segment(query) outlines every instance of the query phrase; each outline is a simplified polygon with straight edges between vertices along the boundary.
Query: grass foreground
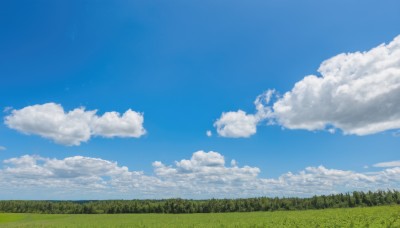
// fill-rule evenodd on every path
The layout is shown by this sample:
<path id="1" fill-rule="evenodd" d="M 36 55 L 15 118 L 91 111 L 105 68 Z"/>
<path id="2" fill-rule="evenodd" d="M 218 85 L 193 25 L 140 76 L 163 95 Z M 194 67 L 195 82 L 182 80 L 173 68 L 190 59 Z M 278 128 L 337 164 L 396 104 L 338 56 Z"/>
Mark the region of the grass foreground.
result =
<path id="1" fill-rule="evenodd" d="M 61 214 L 32 214 L 0 213 L 0 227 L 400 227 L 400 206 L 383 206 L 359 208 L 333 209 L 317 210 L 295 211 L 257 212 L 221 213 L 187 214 Z"/>

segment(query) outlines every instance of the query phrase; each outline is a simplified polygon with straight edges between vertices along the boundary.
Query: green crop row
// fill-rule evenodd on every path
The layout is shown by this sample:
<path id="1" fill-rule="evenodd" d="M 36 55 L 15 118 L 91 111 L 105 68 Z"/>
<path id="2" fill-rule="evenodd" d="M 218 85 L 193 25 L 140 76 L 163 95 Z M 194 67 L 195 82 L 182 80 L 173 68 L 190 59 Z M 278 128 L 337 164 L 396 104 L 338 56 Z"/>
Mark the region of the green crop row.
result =
<path id="1" fill-rule="evenodd" d="M 381 206 L 377 207 L 336 209 L 293 211 L 261 212 L 225 213 L 189 214 L 113 214 L 115 215 L 103 214 L 76 215 L 68 214 L 18 214 L 6 213 L 0 214 L 0 227 L 241 227 L 347 227 L 400 227 L 400 206 Z"/>

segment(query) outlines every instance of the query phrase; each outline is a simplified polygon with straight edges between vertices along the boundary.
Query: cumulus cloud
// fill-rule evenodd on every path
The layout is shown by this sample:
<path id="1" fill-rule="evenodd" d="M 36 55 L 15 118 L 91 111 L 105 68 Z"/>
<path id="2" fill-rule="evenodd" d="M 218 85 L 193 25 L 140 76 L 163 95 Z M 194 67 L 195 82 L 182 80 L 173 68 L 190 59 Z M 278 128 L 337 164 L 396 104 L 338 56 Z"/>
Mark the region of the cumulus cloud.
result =
<path id="1" fill-rule="evenodd" d="M 368 51 L 340 54 L 322 62 L 318 70 L 320 75 L 308 75 L 294 85 L 292 89 L 276 99 L 269 107 L 270 113 L 264 118 L 272 123 L 276 123 L 288 129 L 326 130 L 333 134 L 339 128 L 344 134 L 367 135 L 400 128 L 400 80 L 400 35 L 388 44 L 382 44 Z M 220 124 L 215 124 L 222 136 L 230 136 L 247 137 L 256 132 L 256 124 L 261 121 L 253 120 L 255 115 L 242 112 L 228 115 L 229 118 L 221 118 L 222 123 L 229 127 L 226 131 Z"/>
<path id="2" fill-rule="evenodd" d="M 254 115 L 248 114 L 241 110 L 234 112 L 230 112 L 222 113 L 221 117 L 213 124 L 217 128 L 217 132 L 220 136 L 227 137 L 237 138 L 240 137 L 248 137 L 256 133 L 256 126 L 258 122 Z"/>
<path id="3" fill-rule="evenodd" d="M 210 137 L 212 136 L 212 132 L 209 130 L 207 130 L 206 133 L 207 136 Z"/>
<path id="4" fill-rule="evenodd" d="M 108 112 L 104 113 L 101 117 L 94 116 L 91 125 L 92 130 L 94 135 L 99 135 L 105 137 L 135 137 L 137 138 L 146 133 L 143 127 L 144 118 L 142 114 L 128 109 L 122 116 L 117 112 Z"/>
<path id="5" fill-rule="evenodd" d="M 346 134 L 365 135 L 372 134 L 388 130 L 400 128 L 400 77 L 400 35 L 387 45 L 383 44 L 366 52 L 344 53 L 336 56 L 323 62 L 318 70 L 322 76 L 311 75 L 296 83 L 292 90 L 284 94 L 282 98 L 273 104 L 274 113 L 279 123 L 290 129 L 322 130 L 331 125 L 342 130 Z"/>
<path id="6" fill-rule="evenodd" d="M 92 110 L 88 111 L 82 107 L 74 109 L 66 113 L 60 104 L 52 103 L 48 103 L 40 105 L 34 105 L 25 107 L 19 110 L 12 110 L 10 115 L 5 117 L 5 124 L 10 128 L 26 134 L 35 134 L 45 138 L 50 139 L 59 144 L 68 145 L 80 145 L 80 143 L 88 141 L 92 136 L 113 137 L 139 137 L 146 133 L 143 125 L 144 119 L 142 114 L 128 109 L 122 116 L 116 112 L 107 112 L 100 116 L 96 115 L 97 110 Z"/>
<path id="7" fill-rule="evenodd" d="M 168 198 L 172 197 L 193 198 L 212 198 L 270 196 L 311 196 L 315 194 L 326 194 L 357 190 L 372 190 L 392 188 L 400 188 L 400 167 L 393 167 L 389 165 L 375 166 L 385 168 L 375 172 L 356 172 L 348 170 L 329 169 L 323 166 L 313 167 L 308 167 L 298 172 L 288 172 L 276 178 L 263 178 L 258 175 L 262 172 L 258 167 L 244 166 L 239 166 L 235 160 L 231 160 L 228 167 L 224 156 L 217 152 L 198 151 L 193 153 L 190 159 L 183 159 L 170 165 L 157 161 L 153 162 L 154 174 L 146 174 L 141 171 L 132 171 L 116 162 L 95 158 L 79 156 L 68 157 L 63 159 L 48 158 L 32 155 L 27 155 L 3 160 L 4 165 L 0 172 L 0 191 L 1 195 L 11 197 L 15 194 L 31 192 L 31 198 L 37 198 L 39 193 L 44 198 L 51 196 L 58 199 L 62 196 L 67 196 L 71 199 L 81 199 L 82 194 L 94 199 L 109 198 Z"/>
<path id="8" fill-rule="evenodd" d="M 215 197 L 232 196 L 240 192 L 236 192 L 239 188 L 244 195 L 246 192 L 253 191 L 251 183 L 257 181 L 257 176 L 260 172 L 259 168 L 246 166 L 240 167 L 226 167 L 224 157 L 218 153 L 210 151 L 211 152 L 198 151 L 193 154 L 191 160 L 183 160 L 175 162 L 175 166 L 168 166 L 158 161 L 153 163 L 155 176 L 165 183 L 173 183 L 170 187 L 169 191 L 178 197 L 184 196 L 189 197 Z"/>
<path id="9" fill-rule="evenodd" d="M 0 180 L 3 180 L 6 185 L 12 188 L 17 188 L 38 187 L 43 189 L 55 189 L 59 191 L 73 191 L 77 193 L 84 191 L 89 192 L 103 192 L 114 188 L 120 192 L 124 192 L 140 184 L 143 179 L 151 179 L 144 176 L 142 172 L 135 172 L 129 171 L 127 167 L 123 166 L 118 166 L 116 162 L 109 161 L 97 158 L 84 157 L 80 156 L 68 157 L 64 159 L 55 159 L 45 158 L 38 156 L 25 155 L 20 157 L 4 160 L 5 167 L 0 172 Z M 148 185 L 151 181 L 147 180 Z M 147 190 L 143 189 L 144 193 Z"/>
<path id="10" fill-rule="evenodd" d="M 280 176 L 278 179 L 272 179 L 262 180 L 265 184 L 270 186 L 272 192 L 280 192 L 283 188 L 286 195 L 305 195 L 322 194 L 356 190 L 363 190 L 378 189 L 377 182 L 382 173 L 374 173 L 368 174 L 358 173 L 351 171 L 328 169 L 323 166 L 317 167 L 308 167 L 297 173 L 289 172 Z"/>
<path id="11" fill-rule="evenodd" d="M 272 113 L 270 107 L 266 106 L 275 92 L 274 90 L 269 90 L 257 97 L 254 103 L 257 110 L 255 114 L 248 114 L 244 111 L 240 110 L 227 112 L 222 113 L 221 117 L 215 121 L 214 126 L 217 130 L 218 135 L 225 137 L 237 138 L 242 137 L 249 137 L 256 133 L 257 125 L 264 120 L 270 117 Z"/>

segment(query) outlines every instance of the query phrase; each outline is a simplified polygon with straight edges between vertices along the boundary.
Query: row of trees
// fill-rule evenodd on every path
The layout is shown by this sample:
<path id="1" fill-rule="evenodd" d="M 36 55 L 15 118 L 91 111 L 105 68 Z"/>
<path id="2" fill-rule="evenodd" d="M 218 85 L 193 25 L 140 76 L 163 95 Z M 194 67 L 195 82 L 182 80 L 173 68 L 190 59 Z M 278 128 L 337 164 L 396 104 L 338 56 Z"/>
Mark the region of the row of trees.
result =
<path id="1" fill-rule="evenodd" d="M 381 205 L 400 204 L 400 192 L 396 190 L 387 190 L 389 191 L 365 192 L 360 192 L 356 191 L 351 193 L 316 196 L 309 198 L 299 198 L 295 197 L 287 198 L 270 198 L 266 197 L 239 199 L 221 199 L 199 200 L 170 199 L 162 200 L 110 200 L 88 201 L 34 201 L 14 200 L 0 201 L 0 212 L 25 213 L 73 214 L 95 214 L 138 213 L 190 213 L 233 212 L 269 211 L 286 210 L 296 210 L 355 207 L 364 206 L 374 206 Z"/>

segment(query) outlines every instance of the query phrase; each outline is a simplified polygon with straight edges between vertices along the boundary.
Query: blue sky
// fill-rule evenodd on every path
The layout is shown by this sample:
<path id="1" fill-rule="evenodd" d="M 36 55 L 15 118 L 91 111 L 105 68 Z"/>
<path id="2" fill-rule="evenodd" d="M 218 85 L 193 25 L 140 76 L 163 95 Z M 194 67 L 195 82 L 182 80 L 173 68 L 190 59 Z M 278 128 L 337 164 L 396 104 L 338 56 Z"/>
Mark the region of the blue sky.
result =
<path id="1" fill-rule="evenodd" d="M 62 160 L 69 157 L 80 156 L 117 162 L 119 167 L 126 166 L 132 171 L 143 171 L 146 176 L 155 177 L 153 162 L 159 161 L 168 166 L 184 159 L 190 159 L 195 151 L 214 151 L 224 157 L 227 167 L 234 158 L 240 167 L 246 166 L 259 168 L 258 178 L 275 179 L 288 172 L 299 173 L 307 167 L 325 167 L 329 169 L 351 171 L 358 174 L 381 171 L 373 164 L 399 160 L 398 150 L 400 142 L 396 134 L 397 125 L 392 123 L 385 129 L 364 134 L 353 133 L 354 128 L 328 123 L 336 129 L 334 134 L 328 133 L 327 128 L 306 130 L 278 115 L 272 118 L 275 124 L 268 126 L 265 119 L 257 124 L 257 132 L 245 137 L 223 137 L 213 125 L 226 112 L 242 110 L 250 115 L 256 112 L 253 103 L 257 96 L 270 89 L 275 89 L 281 96 L 307 75 L 322 76 L 317 71 L 322 62 L 341 53 L 351 53 L 367 51 L 383 43 L 387 44 L 400 34 L 400 3 L 396 1 L 319 1 L 202 1 L 60 1 L 0 2 L 0 107 L 5 110 L 0 128 L 0 160 L 5 161 L 25 155 Z M 13 112 L 27 107 L 48 103 L 58 104 L 67 112 L 83 106 L 87 110 L 97 110 L 97 116 L 114 111 L 122 114 L 129 109 L 143 115 L 146 134 L 133 137 L 119 135 L 109 138 L 100 130 L 85 142 L 73 146 L 55 142 L 52 138 L 44 137 L 30 129 L 30 134 L 24 134 L 23 127 L 10 127 L 6 120 Z M 6 198 L 40 198 L 34 194 L 41 186 L 12 186 L 8 188 L 23 195 L 7 193 Z M 155 186 L 153 194 L 131 192 L 107 197 L 170 197 Z M 67 194 L 51 190 L 53 198 L 81 198 L 86 196 L 78 185 Z M 368 115 L 382 115 L 378 122 L 397 117 L 397 110 L 389 108 L 385 115 L 372 107 Z M 172 196 L 195 197 L 222 196 L 212 192 L 186 194 L 178 191 Z M 398 64 L 392 76 L 383 77 L 391 85 L 390 77 L 400 77 Z M 275 195 L 273 191 L 264 190 L 247 195 Z M 10 165 L 17 168 L 17 163 L 6 162 L 1 165 L 3 174 Z M 348 116 L 354 115 L 355 120 L 363 118 L 350 109 Z M 321 109 L 311 105 L 310 113 L 319 113 Z M 379 100 L 384 104 L 393 103 L 390 97 Z M 206 130 L 212 131 L 212 137 L 207 137 Z M 25 173 L 25 181 L 33 178 Z M 227 196 L 237 194 L 232 189 Z M 398 186 L 396 181 L 387 186 Z M 329 189 L 320 192 L 340 191 Z M 342 105 L 352 105 L 343 100 Z M 100 193 L 94 198 L 102 198 Z"/>

